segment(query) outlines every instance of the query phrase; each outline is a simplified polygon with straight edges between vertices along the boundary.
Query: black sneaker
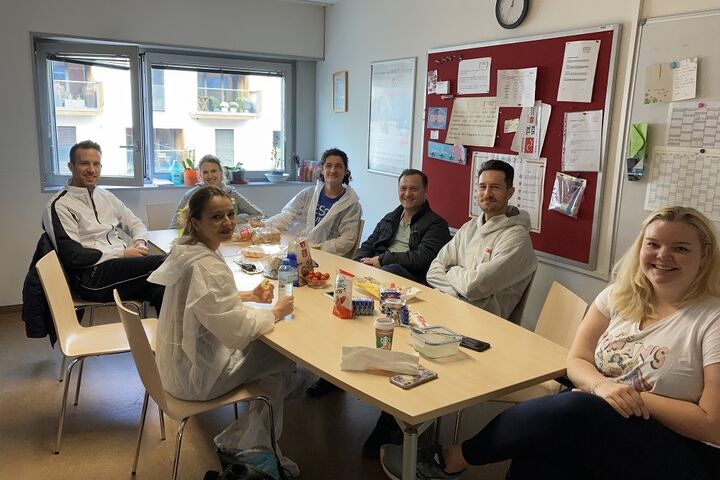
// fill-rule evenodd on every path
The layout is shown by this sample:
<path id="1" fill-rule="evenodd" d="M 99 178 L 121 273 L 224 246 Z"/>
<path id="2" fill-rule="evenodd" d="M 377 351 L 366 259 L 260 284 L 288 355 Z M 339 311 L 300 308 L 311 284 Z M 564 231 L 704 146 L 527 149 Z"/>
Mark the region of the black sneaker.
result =
<path id="1" fill-rule="evenodd" d="M 306 394 L 311 397 L 321 397 L 326 395 L 330 393 L 341 389 L 330 382 L 320 377 L 316 382 L 311 385 L 306 391 Z"/>
<path id="2" fill-rule="evenodd" d="M 375 427 L 363 445 L 362 450 L 363 457 L 371 459 L 375 459 L 379 458 L 381 446 L 387 444 L 394 444 L 398 445 L 403 443 L 403 433 L 394 418 L 389 414 L 385 412 L 381 412 Z"/>

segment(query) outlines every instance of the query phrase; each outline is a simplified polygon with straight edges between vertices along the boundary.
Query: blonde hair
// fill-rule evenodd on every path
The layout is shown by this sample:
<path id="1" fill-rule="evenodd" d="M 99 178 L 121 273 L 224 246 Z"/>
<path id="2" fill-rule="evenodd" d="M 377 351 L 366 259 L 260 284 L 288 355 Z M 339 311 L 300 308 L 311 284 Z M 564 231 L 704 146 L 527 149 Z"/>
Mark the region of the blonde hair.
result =
<path id="1" fill-rule="evenodd" d="M 693 208 L 677 206 L 657 210 L 645 219 L 640 232 L 634 243 L 617 264 L 614 273 L 615 281 L 610 300 L 610 306 L 623 317 L 637 322 L 654 313 L 651 301 L 654 293 L 653 286 L 641 269 L 639 256 L 642 248 L 647 227 L 655 221 L 681 222 L 691 226 L 696 230 L 701 247 L 705 252 L 705 257 L 696 277 L 675 306 L 679 307 L 708 295 L 720 295 L 720 272 L 718 266 L 720 252 L 712 223 L 701 213 Z"/>

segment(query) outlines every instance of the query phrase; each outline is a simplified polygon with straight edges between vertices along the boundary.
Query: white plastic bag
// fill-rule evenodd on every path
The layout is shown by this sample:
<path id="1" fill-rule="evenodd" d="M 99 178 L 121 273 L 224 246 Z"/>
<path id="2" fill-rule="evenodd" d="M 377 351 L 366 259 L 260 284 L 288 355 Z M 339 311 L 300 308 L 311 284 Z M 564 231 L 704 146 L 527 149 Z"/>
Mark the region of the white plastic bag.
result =
<path id="1" fill-rule="evenodd" d="M 413 354 L 360 346 L 355 347 L 343 347 L 343 353 L 341 363 L 341 370 L 346 371 L 360 371 L 374 369 L 385 370 L 400 373 L 414 375 L 418 374 L 419 357 L 417 354 Z"/>

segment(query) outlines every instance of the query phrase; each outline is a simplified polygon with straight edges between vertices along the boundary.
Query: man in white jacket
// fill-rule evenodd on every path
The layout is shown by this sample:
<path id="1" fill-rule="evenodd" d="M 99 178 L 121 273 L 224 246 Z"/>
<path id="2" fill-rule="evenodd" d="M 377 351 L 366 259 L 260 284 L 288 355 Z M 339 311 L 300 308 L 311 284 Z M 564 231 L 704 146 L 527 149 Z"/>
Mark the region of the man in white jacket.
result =
<path id="1" fill-rule="evenodd" d="M 513 182 L 514 171 L 512 166 L 500 160 L 489 160 L 481 166 L 479 174 L 479 186 L 476 199 L 484 214 L 465 223 L 450 242 L 445 245 L 431 264 L 427 276 L 428 284 L 447 294 L 461 298 L 487 311 L 507 319 L 517 304 L 528 285 L 537 266 L 537 261 L 529 234 L 530 220 L 528 213 L 507 204 L 514 192 Z"/>
<path id="2" fill-rule="evenodd" d="M 162 264 L 164 255 L 148 255 L 146 227 L 138 217 L 108 190 L 95 188 L 101 176 L 101 146 L 87 139 L 71 147 L 68 167 L 72 175 L 67 185 L 50 200 L 43 214 L 43 227 L 53 243 L 73 289 L 81 298 L 92 301 L 110 302 L 113 298 L 112 290 L 116 288 L 122 297 L 149 301 L 159 313 L 165 287 L 147 282 L 148 275 Z"/>

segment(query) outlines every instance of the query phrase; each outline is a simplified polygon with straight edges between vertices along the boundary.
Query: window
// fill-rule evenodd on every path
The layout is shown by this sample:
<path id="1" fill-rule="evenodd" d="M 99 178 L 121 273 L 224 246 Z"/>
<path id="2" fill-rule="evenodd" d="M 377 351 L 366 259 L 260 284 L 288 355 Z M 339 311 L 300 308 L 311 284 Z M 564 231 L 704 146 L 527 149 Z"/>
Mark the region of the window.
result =
<path id="1" fill-rule="evenodd" d="M 215 147 L 216 155 L 224 165 L 235 166 L 234 153 L 234 130 L 228 129 L 215 129 Z"/>
<path id="2" fill-rule="evenodd" d="M 73 145 L 78 142 L 76 131 L 76 127 L 70 126 L 58 126 L 57 129 L 58 157 L 61 173 L 70 174 L 67 164 L 69 160 L 69 152 Z"/>
<path id="3" fill-rule="evenodd" d="M 243 162 L 248 180 L 264 179 L 264 173 L 273 170 L 273 145 L 277 146 L 282 164 L 293 142 L 294 130 L 290 130 L 293 62 L 249 60 L 211 54 L 203 56 L 187 55 L 136 45 L 123 45 L 35 38 L 38 91 L 38 107 L 41 120 L 41 138 L 48 139 L 42 146 L 43 188 L 54 188 L 64 184 L 69 174 L 66 166 L 69 147 L 77 141 L 88 139 L 98 142 L 103 147 L 103 184 L 120 185 L 165 184 L 173 161 L 188 158 L 196 162 L 205 154 L 216 154 L 228 167 Z"/>
<path id="4" fill-rule="evenodd" d="M 153 107 L 153 111 L 165 111 L 164 83 L 164 70 L 152 69 L 152 89 Z"/>

